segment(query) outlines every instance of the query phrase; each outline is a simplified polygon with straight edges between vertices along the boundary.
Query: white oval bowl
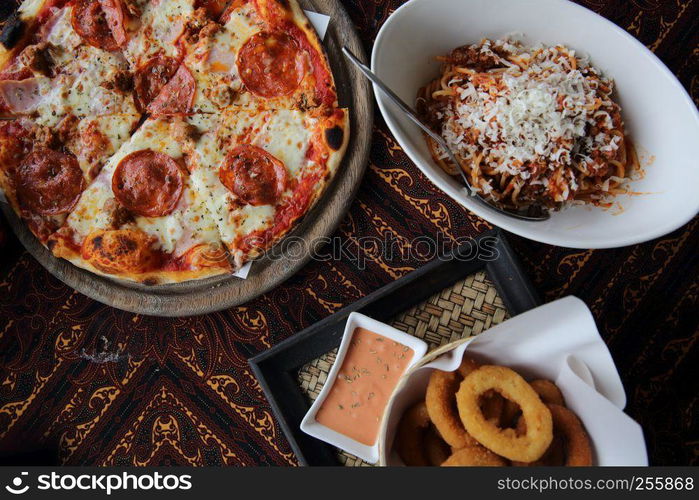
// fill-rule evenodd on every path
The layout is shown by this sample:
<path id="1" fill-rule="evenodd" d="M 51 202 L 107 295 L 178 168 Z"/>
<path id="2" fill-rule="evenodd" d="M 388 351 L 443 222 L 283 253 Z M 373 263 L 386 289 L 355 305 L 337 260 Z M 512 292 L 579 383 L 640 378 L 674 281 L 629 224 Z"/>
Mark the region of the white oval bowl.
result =
<path id="1" fill-rule="evenodd" d="M 525 35 L 525 43 L 563 44 L 591 57 L 592 64 L 614 79 L 628 134 L 638 149 L 645 176 L 630 183 L 631 190 L 642 194 L 617 196 L 621 209 L 578 206 L 567 208 L 543 223 L 516 220 L 481 205 L 468 197 L 459 180 L 443 172 L 433 161 L 420 131 L 375 87 L 379 107 L 390 129 L 406 153 L 436 186 L 472 212 L 494 224 L 521 236 L 545 243 L 576 248 L 613 248 L 647 241 L 671 232 L 689 221 L 699 210 L 699 112 L 681 84 L 660 60 L 632 36 L 609 21 L 587 9 L 565 0 L 412 0 L 395 11 L 380 30 L 372 54 L 372 68 L 380 78 L 408 103 L 414 103 L 418 89 L 439 74 L 440 64 L 434 60 L 435 56 L 446 54 L 456 47 L 477 42 L 484 38 L 496 39 L 513 32 Z"/>

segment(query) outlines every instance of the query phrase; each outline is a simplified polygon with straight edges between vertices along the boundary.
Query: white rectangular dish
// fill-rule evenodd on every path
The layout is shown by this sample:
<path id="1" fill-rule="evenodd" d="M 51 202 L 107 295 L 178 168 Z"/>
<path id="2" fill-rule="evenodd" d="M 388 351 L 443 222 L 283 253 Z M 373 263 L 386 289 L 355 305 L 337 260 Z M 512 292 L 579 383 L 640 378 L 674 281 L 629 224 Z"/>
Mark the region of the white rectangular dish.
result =
<path id="1" fill-rule="evenodd" d="M 370 463 L 376 463 L 379 459 L 379 436 L 371 447 L 355 440 L 316 421 L 316 416 L 332 388 L 351 344 L 352 338 L 357 328 L 363 328 L 408 347 L 413 350 L 413 355 L 406 368 L 406 372 L 424 357 L 427 351 L 427 344 L 422 340 L 361 314 L 354 312 L 348 317 L 343 336 L 335 361 L 321 392 L 303 419 L 300 426 L 302 431 L 314 437 L 346 451 Z"/>

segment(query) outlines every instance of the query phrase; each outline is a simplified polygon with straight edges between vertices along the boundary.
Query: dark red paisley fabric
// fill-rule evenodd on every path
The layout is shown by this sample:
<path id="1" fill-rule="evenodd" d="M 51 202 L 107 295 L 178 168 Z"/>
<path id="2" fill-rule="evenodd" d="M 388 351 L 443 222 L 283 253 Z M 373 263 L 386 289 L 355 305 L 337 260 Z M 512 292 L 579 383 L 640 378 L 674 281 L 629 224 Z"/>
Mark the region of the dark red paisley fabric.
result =
<path id="1" fill-rule="evenodd" d="M 11 235 L 0 249 L 0 454 L 35 452 L 65 464 L 163 465 L 176 464 L 285 465 L 297 463 L 247 363 L 247 359 L 374 290 L 425 264 L 420 258 L 381 258 L 369 249 L 355 246 L 359 238 L 389 234 L 405 241 L 424 235 L 449 239 L 477 234 L 490 227 L 442 195 L 410 162 L 389 133 L 377 110 L 370 164 L 356 200 L 335 235 L 358 259 L 311 263 L 282 286 L 244 306 L 202 317 L 179 319 L 160 319 L 129 314 L 101 305 L 77 293 L 50 276 Z M 546 302 L 573 293 L 589 304 L 617 363 L 628 392 L 628 413 L 642 424 L 646 433 L 651 463 L 659 465 L 699 464 L 699 445 L 695 371 L 698 356 L 699 218 L 674 233 L 645 244 L 615 250 L 585 251 L 556 248 L 511 236 L 511 241 L 536 287 Z M 699 99 L 699 6 L 698 2 L 649 0 L 588 0 L 580 2 L 632 33 L 664 60 L 688 89 L 696 103 Z M 379 27 L 401 2 L 396 0 L 343 0 L 369 51 Z"/>

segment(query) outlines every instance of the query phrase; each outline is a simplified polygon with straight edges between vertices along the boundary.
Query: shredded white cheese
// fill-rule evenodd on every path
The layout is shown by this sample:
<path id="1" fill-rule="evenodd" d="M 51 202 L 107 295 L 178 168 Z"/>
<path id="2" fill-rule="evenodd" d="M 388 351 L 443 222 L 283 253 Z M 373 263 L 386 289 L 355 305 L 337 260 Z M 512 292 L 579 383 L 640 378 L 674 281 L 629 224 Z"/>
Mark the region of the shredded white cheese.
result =
<path id="1" fill-rule="evenodd" d="M 610 98 L 612 82 L 601 77 L 585 58 L 577 58 L 574 51 L 561 46 L 525 48 L 521 43 L 509 40 L 492 42 L 486 40 L 469 48 L 495 62 L 494 67 L 457 73 L 448 83 L 455 95 L 441 112 L 443 136 L 451 148 L 462 158 L 480 159 L 480 168 L 488 167 L 498 173 L 517 177 L 534 185 L 548 186 L 545 170 L 553 171 L 562 168 L 566 170 L 556 201 L 565 201 L 571 198 L 579 186 L 575 179 L 575 163 L 578 172 L 592 172 L 603 166 L 598 153 L 611 157 L 620 147 L 621 137 L 610 133 L 620 123 L 615 123 L 610 111 L 617 109 Z"/>

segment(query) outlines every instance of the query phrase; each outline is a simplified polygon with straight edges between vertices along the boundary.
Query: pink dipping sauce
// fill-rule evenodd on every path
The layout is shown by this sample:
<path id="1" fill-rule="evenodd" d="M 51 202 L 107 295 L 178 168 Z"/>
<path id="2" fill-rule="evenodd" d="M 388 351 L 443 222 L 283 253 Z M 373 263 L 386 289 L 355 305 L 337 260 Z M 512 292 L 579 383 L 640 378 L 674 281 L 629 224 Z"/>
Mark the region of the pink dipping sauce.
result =
<path id="1" fill-rule="evenodd" d="M 371 446 L 377 441 L 381 418 L 394 389 L 413 357 L 414 352 L 411 348 L 363 328 L 356 328 L 354 332 L 348 349 L 337 377 L 329 393 L 316 415 L 316 421 L 363 444 Z"/>

